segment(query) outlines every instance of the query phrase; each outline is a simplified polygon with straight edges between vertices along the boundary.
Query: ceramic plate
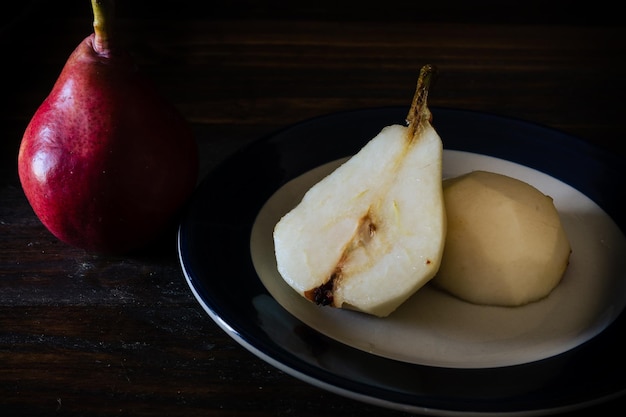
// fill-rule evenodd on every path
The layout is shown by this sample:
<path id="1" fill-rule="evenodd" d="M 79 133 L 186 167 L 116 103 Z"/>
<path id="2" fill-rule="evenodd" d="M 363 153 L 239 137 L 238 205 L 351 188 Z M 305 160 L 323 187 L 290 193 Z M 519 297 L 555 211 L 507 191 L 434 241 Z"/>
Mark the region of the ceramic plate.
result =
<path id="1" fill-rule="evenodd" d="M 622 354 L 626 346 L 620 335 L 626 327 L 623 309 L 626 300 L 624 216 L 626 207 L 617 192 L 624 180 L 622 161 L 564 133 L 526 122 L 482 113 L 433 108 L 433 124 L 444 142 L 444 176 L 454 176 L 477 169 L 499 172 L 526 181 L 553 197 L 573 248 L 570 265 L 561 283 L 547 298 L 520 308 L 481 307 L 453 298 L 427 285 L 389 317 L 382 319 L 354 312 L 315 306 L 293 292 L 282 280 L 276 270 L 271 231 L 280 217 L 296 204 L 308 188 L 358 150 L 384 126 L 404 122 L 405 108 L 378 108 L 332 114 L 296 124 L 245 147 L 207 175 L 198 188 L 179 230 L 179 252 L 182 269 L 194 295 L 212 319 L 239 343 L 264 360 L 295 377 L 341 395 L 389 408 L 435 415 L 456 415 L 484 413 L 535 415 L 575 409 L 619 395 L 626 391 L 626 363 Z"/>

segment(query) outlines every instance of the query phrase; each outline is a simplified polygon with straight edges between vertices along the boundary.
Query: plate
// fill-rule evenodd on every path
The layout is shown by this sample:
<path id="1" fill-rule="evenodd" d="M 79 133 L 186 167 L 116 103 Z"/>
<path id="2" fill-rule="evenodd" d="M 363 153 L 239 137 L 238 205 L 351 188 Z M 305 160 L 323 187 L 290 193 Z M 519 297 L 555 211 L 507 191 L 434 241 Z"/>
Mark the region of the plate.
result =
<path id="1" fill-rule="evenodd" d="M 541 172 L 506 160 L 462 151 L 443 150 L 443 178 L 452 177 L 479 169 L 505 174 L 529 183 L 553 198 L 572 247 L 570 262 L 560 284 L 545 299 L 516 308 L 480 306 L 466 302 L 426 285 L 388 317 L 382 319 L 361 313 L 318 306 L 301 297 L 281 277 L 277 270 L 272 234 L 275 224 L 301 200 L 307 190 L 341 164 L 345 159 L 336 160 L 314 169 L 290 181 L 275 192 L 261 209 L 252 227 L 250 250 L 255 270 L 272 297 L 300 321 L 331 338 L 373 354 L 412 363 L 435 366 L 474 368 L 515 365 L 547 358 L 582 344 L 605 329 L 623 309 L 626 299 L 626 280 L 621 279 L 621 272 L 626 270 L 626 239 L 612 220 L 600 207 L 576 189 Z"/>
<path id="2" fill-rule="evenodd" d="M 428 319 L 420 303 L 407 303 L 385 320 L 356 313 L 304 304 L 277 281 L 272 256 L 271 223 L 294 202 L 308 185 L 356 152 L 385 125 L 404 122 L 407 109 L 393 107 L 350 111 L 323 116 L 285 128 L 240 150 L 210 173 L 200 184 L 179 227 L 178 247 L 181 266 L 191 290 L 208 315 L 237 342 L 268 363 L 308 383 L 354 399 L 389 408 L 433 415 L 458 415 L 480 413 L 527 415 L 546 414 L 580 408 L 626 393 L 626 368 L 623 312 L 625 288 L 623 251 L 626 208 L 617 193 L 624 181 L 623 161 L 564 133 L 526 122 L 478 112 L 433 108 L 433 124 L 445 143 L 444 174 L 450 176 L 476 169 L 490 169 L 523 179 L 553 194 L 576 253 L 562 283 L 547 299 L 524 308 L 497 312 L 452 299 L 432 289 L 415 295 L 441 311 Z M 469 311 L 464 325 L 456 319 Z M 325 317 L 330 315 L 334 323 L 329 326 Z"/>

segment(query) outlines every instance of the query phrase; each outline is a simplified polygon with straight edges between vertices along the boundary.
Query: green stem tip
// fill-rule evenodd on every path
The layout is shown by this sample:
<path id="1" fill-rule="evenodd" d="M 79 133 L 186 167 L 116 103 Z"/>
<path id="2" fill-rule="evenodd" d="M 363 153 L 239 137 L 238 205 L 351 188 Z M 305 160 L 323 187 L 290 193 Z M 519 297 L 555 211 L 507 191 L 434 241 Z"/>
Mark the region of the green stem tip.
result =
<path id="1" fill-rule="evenodd" d="M 113 33 L 112 28 L 113 24 L 115 4 L 114 0 L 91 0 L 93 14 L 94 44 L 94 50 L 99 54 L 105 55 L 109 53 L 111 49 Z"/>

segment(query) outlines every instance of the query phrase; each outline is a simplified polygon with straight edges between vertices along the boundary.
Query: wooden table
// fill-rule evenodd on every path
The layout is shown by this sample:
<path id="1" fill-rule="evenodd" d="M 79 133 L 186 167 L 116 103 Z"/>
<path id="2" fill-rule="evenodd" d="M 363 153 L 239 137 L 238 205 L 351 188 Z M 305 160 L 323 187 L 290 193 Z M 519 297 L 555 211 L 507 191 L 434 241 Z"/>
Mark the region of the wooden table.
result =
<path id="1" fill-rule="evenodd" d="M 624 98 L 626 94 L 626 30 L 615 13 L 599 7 L 589 10 L 530 1 L 515 7 L 493 6 L 501 3 L 446 1 L 434 5 L 390 0 L 371 10 L 355 2 L 319 2 L 232 2 L 227 5 L 200 6 L 191 1 L 160 3 L 119 4 L 117 28 L 142 69 L 202 133 L 199 140 L 203 176 L 239 148 L 279 128 L 321 114 L 350 109 L 410 104 L 419 67 L 427 62 L 439 66 L 439 76 L 429 98 L 432 106 L 479 110 L 527 120 L 570 133 L 624 157 Z M 17 149 L 27 122 L 50 89 L 68 55 L 91 30 L 91 10 L 88 0 L 65 2 L 35 1 L 13 6 L 2 17 L 0 32 L 3 71 L 0 139 L 0 408 L 12 415 L 115 415 L 150 416 L 233 415 L 362 416 L 402 415 L 321 390 L 284 373 L 258 359 L 224 333 L 199 306 L 186 283 L 177 260 L 174 232 L 142 253 L 130 256 L 104 256 L 73 248 L 55 239 L 40 223 L 25 199 L 16 172 Z M 597 406 L 597 413 L 626 406 L 624 398 Z"/>

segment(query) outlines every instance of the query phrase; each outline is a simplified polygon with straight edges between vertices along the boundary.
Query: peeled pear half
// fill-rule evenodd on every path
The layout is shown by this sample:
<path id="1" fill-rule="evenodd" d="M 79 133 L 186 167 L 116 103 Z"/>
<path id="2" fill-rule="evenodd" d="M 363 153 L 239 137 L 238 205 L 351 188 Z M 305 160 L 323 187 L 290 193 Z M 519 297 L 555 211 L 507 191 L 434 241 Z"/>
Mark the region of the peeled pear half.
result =
<path id="1" fill-rule="evenodd" d="M 333 172 L 309 189 L 299 204 L 278 221 L 273 234 L 278 271 L 284 280 L 297 292 L 316 304 L 355 310 L 381 317 L 387 316 L 435 275 L 439 267 L 443 251 L 446 224 L 442 190 L 442 141 L 430 123 L 431 114 L 427 106 L 428 87 L 433 68 L 425 65 L 421 70 L 415 95 L 407 120 L 409 126 L 395 125 L 387 126 L 358 152 Z"/>
<path id="2" fill-rule="evenodd" d="M 571 247 L 552 198 L 525 182 L 508 176 L 484 171 L 475 171 L 458 177 L 444 180 L 444 198 L 448 223 L 445 247 L 441 265 L 433 284 L 464 300 L 477 304 L 512 307 L 526 304 L 546 297 L 560 282 L 569 262 Z"/>

